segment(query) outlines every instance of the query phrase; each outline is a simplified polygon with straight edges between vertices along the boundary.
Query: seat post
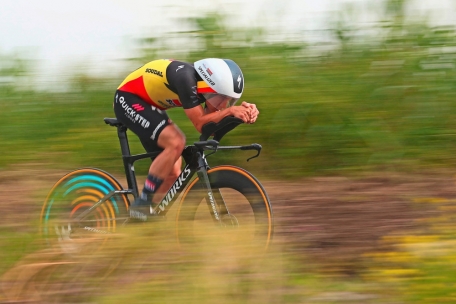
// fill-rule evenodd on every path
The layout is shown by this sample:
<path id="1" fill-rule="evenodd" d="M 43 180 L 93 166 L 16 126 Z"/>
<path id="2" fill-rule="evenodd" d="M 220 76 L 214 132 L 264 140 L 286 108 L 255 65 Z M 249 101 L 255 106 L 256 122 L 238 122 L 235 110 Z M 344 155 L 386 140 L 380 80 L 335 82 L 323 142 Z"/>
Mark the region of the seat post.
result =
<path id="1" fill-rule="evenodd" d="M 135 162 L 131 160 L 131 154 L 127 135 L 126 130 L 127 132 L 127 127 L 121 125 L 117 127 L 117 131 L 121 149 L 124 167 L 125 172 L 128 186 L 128 188 L 132 190 L 135 198 L 139 195 L 137 182 L 136 179 L 133 162 Z"/>

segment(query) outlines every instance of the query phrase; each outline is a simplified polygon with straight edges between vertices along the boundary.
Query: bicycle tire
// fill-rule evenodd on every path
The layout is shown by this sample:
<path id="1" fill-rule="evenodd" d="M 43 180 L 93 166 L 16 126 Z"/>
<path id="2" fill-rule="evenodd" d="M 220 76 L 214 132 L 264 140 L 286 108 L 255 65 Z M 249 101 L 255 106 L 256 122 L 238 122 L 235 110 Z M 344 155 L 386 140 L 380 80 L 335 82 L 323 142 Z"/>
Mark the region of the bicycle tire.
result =
<path id="1" fill-rule="evenodd" d="M 224 165 L 212 168 L 208 170 L 208 175 L 216 202 L 220 202 L 219 190 L 222 195 L 229 212 L 228 227 L 230 224 L 237 225 L 231 221 L 235 219 L 240 227 L 246 223 L 253 225 L 252 234 L 252 239 L 265 248 L 269 246 L 272 240 L 274 228 L 273 214 L 271 204 L 267 194 L 264 188 L 258 180 L 249 172 L 241 168 L 233 166 Z M 206 196 L 204 189 L 199 186 L 199 178 L 197 177 L 189 184 L 182 194 L 177 212 L 176 226 L 178 241 L 181 243 L 191 242 L 194 238 L 194 224 L 200 216 L 210 220 L 209 211 L 205 198 Z"/>
<path id="2" fill-rule="evenodd" d="M 67 174 L 57 181 L 46 197 L 40 215 L 40 232 L 48 244 L 55 244 L 58 240 L 63 250 L 72 251 L 71 247 L 63 249 L 63 240 L 71 239 L 71 240 L 103 236 L 105 238 L 110 233 L 116 231 L 117 226 L 128 218 L 128 213 L 129 201 L 127 195 L 123 194 L 116 194 L 104 202 L 90 213 L 87 218 L 79 222 L 75 223 L 74 218 L 92 206 L 106 195 L 112 191 L 123 190 L 122 186 L 113 176 L 106 172 L 96 168 L 81 168 Z M 73 234 L 76 230 L 79 234 Z"/>

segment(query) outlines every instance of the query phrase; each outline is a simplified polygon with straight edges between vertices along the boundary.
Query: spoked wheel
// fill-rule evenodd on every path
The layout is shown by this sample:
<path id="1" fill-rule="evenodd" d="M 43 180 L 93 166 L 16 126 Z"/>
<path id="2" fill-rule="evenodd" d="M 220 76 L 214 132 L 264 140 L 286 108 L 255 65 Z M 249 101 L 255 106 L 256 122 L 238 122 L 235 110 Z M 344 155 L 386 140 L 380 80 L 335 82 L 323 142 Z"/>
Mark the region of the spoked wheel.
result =
<path id="1" fill-rule="evenodd" d="M 200 237 L 204 238 L 208 232 L 220 232 L 223 239 L 244 242 L 254 242 L 266 249 L 272 240 L 273 232 L 273 215 L 271 205 L 265 190 L 256 178 L 243 169 L 232 166 L 219 166 L 209 170 L 208 173 L 214 197 L 218 207 L 220 221 L 215 221 L 210 214 L 210 208 L 206 201 L 206 194 L 201 185 L 198 178 L 192 181 L 184 192 L 182 196 L 177 215 L 177 234 L 180 244 L 190 243 Z"/>
<path id="2" fill-rule="evenodd" d="M 40 219 L 42 234 L 50 246 L 56 244 L 64 251 L 68 253 L 76 253 L 81 247 L 91 243 L 91 247 L 96 248 L 101 245 L 99 239 L 103 240 L 113 232 L 128 219 L 127 212 L 129 204 L 126 194 L 114 194 L 95 208 L 96 203 L 117 191 L 122 190 L 120 183 L 109 174 L 101 170 L 92 168 L 85 168 L 76 170 L 62 177 L 54 186 L 49 193 L 42 208 Z M 89 242 L 96 239 L 97 242 Z"/>

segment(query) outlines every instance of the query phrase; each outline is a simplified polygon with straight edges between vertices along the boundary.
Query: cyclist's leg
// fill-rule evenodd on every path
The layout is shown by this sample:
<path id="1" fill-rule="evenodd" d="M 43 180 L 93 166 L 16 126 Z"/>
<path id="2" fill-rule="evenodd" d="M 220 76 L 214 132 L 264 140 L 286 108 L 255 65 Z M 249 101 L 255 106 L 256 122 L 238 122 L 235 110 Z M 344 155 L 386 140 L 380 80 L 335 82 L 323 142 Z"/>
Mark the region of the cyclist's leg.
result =
<path id="1" fill-rule="evenodd" d="M 153 199 L 153 203 L 158 204 L 163 198 L 179 176 L 182 170 L 182 159 L 180 156 L 177 161 L 176 161 L 170 174 L 164 180 L 162 184 L 159 189 L 158 188 L 156 192 Z"/>
<path id="2" fill-rule="evenodd" d="M 157 142 L 161 132 L 172 123 L 166 113 L 152 106 L 143 100 L 137 95 L 117 90 L 114 101 L 114 111 L 117 118 L 120 121 L 130 130 L 138 136 L 146 151 L 151 152 L 162 151 Z M 160 186 L 164 179 L 158 176 L 149 174 L 143 188 L 139 199 L 135 201 L 132 205 L 136 205 L 139 203 L 145 207 L 149 205 L 154 193 Z"/>
<path id="3" fill-rule="evenodd" d="M 141 194 L 141 204 L 148 205 L 153 199 L 155 193 L 159 190 L 166 191 L 173 177 L 179 174 L 176 168 L 180 163 L 176 163 L 180 157 L 185 145 L 185 137 L 178 127 L 170 121 L 166 113 L 148 104 L 136 95 L 117 90 L 114 102 L 114 110 L 117 118 L 129 128 L 134 133 L 138 136 L 146 151 L 150 152 L 157 151 L 162 151 L 154 160 L 150 166 L 149 173 Z M 161 186 L 164 181 L 166 183 L 163 187 Z"/>
<path id="4" fill-rule="evenodd" d="M 180 163 L 176 164 L 180 158 L 183 150 L 185 146 L 185 137 L 182 131 L 174 124 L 172 123 L 163 129 L 159 135 L 157 144 L 163 151 L 155 159 L 151 165 L 149 173 L 160 178 L 164 180 L 171 174 L 176 178 L 181 171 L 175 167 L 179 165 L 179 169 L 180 169 Z"/>
<path id="5" fill-rule="evenodd" d="M 149 169 L 149 177 L 155 177 L 161 181 L 162 181 L 155 191 L 150 199 L 153 203 L 158 203 L 175 181 L 180 174 L 182 162 L 181 159 L 181 155 L 185 145 L 185 137 L 182 132 L 175 124 L 171 123 L 162 130 L 158 136 L 157 146 L 158 145 L 162 151 L 153 161 Z M 143 145 L 147 151 L 152 144 L 150 140 L 148 141 L 142 140 Z"/>

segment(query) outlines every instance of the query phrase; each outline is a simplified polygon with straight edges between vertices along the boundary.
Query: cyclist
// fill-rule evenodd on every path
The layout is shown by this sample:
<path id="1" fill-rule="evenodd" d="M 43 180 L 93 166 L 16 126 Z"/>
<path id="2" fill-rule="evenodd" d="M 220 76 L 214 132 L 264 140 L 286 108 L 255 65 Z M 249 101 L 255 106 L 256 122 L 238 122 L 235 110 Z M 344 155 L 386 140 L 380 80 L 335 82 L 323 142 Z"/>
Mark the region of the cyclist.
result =
<path id="1" fill-rule="evenodd" d="M 227 116 L 233 116 L 241 119 L 246 123 L 254 123 L 259 115 L 256 105 L 244 101 L 238 106 L 234 106 L 244 90 L 244 77 L 240 68 L 234 61 L 228 59 L 206 58 L 192 63 L 166 59 L 155 60 L 147 63 L 127 76 L 117 89 L 114 100 L 114 111 L 117 118 L 138 136 L 146 152 L 161 151 L 151 164 L 142 192 L 130 207 L 130 217 L 136 219 L 145 221 L 149 215 L 154 214 L 153 209 L 180 174 L 182 162 L 180 157 L 185 145 L 185 137 L 181 130 L 169 118 L 166 112 L 169 108 L 182 107 L 187 116 L 199 133 L 205 124 L 212 122 L 218 122 Z"/>

